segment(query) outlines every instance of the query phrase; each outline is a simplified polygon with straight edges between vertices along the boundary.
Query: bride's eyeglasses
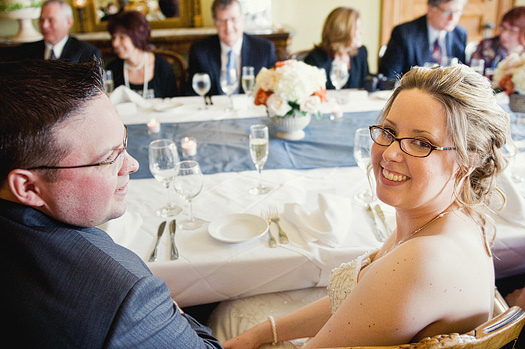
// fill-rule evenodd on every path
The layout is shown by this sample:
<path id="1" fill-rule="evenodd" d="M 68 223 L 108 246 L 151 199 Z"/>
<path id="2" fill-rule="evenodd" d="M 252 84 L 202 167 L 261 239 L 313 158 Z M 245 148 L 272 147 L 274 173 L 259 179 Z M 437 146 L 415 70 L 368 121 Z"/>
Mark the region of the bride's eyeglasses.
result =
<path id="1" fill-rule="evenodd" d="M 373 125 L 374 126 L 369 126 L 371 139 L 377 144 L 381 146 L 390 146 L 396 140 L 400 145 L 401 150 L 408 155 L 421 158 L 429 156 L 432 151 L 437 150 L 443 151 L 448 150 L 456 150 L 456 147 L 438 147 L 425 140 L 414 138 L 397 138 L 389 131 L 381 126 Z"/>

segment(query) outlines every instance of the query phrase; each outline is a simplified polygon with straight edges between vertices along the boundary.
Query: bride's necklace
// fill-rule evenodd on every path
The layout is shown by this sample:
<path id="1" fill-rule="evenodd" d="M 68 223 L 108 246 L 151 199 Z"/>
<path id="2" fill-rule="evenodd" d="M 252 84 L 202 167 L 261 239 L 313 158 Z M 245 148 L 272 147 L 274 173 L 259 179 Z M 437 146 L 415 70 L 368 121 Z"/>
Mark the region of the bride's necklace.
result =
<path id="1" fill-rule="evenodd" d="M 437 220 L 441 218 L 447 214 L 451 212 L 452 211 L 443 211 L 435 217 L 413 232 L 407 237 L 397 242 L 394 246 L 394 248 L 395 248 L 408 240 L 418 233 Z"/>

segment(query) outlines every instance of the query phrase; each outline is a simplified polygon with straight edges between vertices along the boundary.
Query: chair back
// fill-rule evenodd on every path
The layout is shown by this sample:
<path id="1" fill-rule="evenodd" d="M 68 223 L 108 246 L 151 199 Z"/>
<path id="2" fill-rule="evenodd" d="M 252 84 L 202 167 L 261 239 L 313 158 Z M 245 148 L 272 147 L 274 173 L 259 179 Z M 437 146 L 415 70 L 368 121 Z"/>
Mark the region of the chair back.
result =
<path id="1" fill-rule="evenodd" d="M 454 333 L 424 338 L 420 342 L 393 346 L 366 346 L 339 348 L 330 348 L 333 349 L 426 349 L 451 348 L 458 349 L 462 348 L 475 349 L 495 349 L 500 348 L 513 341 L 516 341 L 525 324 L 525 313 L 520 307 L 514 306 L 505 311 L 505 312 L 482 324 L 473 330 L 465 334 L 460 334 Z"/>
<path id="2" fill-rule="evenodd" d="M 180 93 L 184 90 L 187 76 L 187 63 L 181 55 L 176 52 L 162 49 L 154 49 L 151 51 L 155 54 L 160 56 L 164 58 L 170 63 L 172 67 L 177 80 L 177 89 Z"/>

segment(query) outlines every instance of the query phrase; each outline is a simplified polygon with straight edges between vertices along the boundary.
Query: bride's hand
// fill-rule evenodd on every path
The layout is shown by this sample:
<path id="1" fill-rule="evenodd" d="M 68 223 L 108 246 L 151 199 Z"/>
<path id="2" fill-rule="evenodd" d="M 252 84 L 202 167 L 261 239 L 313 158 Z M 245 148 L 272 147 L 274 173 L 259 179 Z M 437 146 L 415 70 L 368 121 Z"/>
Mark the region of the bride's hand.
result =
<path id="1" fill-rule="evenodd" d="M 259 348 L 262 344 L 271 342 L 271 335 L 272 331 L 271 326 L 268 322 L 262 322 L 237 336 L 228 340 L 222 344 L 225 349 L 255 349 Z"/>

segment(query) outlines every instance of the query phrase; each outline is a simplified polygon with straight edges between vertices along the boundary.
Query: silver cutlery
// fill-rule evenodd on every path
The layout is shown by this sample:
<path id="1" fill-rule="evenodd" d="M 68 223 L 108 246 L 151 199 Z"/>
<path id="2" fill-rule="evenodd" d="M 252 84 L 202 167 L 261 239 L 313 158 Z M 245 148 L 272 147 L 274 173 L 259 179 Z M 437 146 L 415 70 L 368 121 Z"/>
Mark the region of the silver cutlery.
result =
<path id="1" fill-rule="evenodd" d="M 174 218 L 170 223 L 169 226 L 171 245 L 170 260 L 177 260 L 179 257 L 179 253 L 175 243 L 176 222 Z"/>
<path id="2" fill-rule="evenodd" d="M 276 208 L 272 208 L 274 209 L 270 209 L 270 216 L 271 221 L 277 224 L 279 232 L 279 243 L 283 244 L 287 244 L 289 242 L 288 238 L 286 234 L 281 227 L 279 223 L 280 219 L 278 211 Z"/>
<path id="3" fill-rule="evenodd" d="M 373 227 L 373 231 L 376 238 L 379 242 L 383 242 L 386 240 L 382 232 L 378 227 L 376 222 L 374 214 L 370 205 L 371 204 L 368 204 L 366 209 L 368 214 L 368 216 L 371 222 Z"/>
<path id="4" fill-rule="evenodd" d="M 269 215 L 264 215 L 262 211 L 261 212 L 261 217 L 268 222 L 268 237 L 269 235 L 268 241 L 269 247 L 272 248 L 276 247 L 277 244 L 276 241 L 271 232 L 271 224 L 272 222 Z"/>
<path id="5" fill-rule="evenodd" d="M 377 214 L 385 228 L 386 229 L 387 237 L 391 235 L 391 229 L 387 222 L 383 212 L 379 204 L 376 204 L 375 206 L 375 210 Z"/>
<path id="6" fill-rule="evenodd" d="M 150 262 L 156 261 L 157 257 L 158 246 L 161 238 L 164 232 L 166 224 L 166 221 L 163 221 L 159 226 L 157 235 L 157 239 L 155 243 L 154 249 L 151 254 L 149 259 L 149 263 Z"/>

